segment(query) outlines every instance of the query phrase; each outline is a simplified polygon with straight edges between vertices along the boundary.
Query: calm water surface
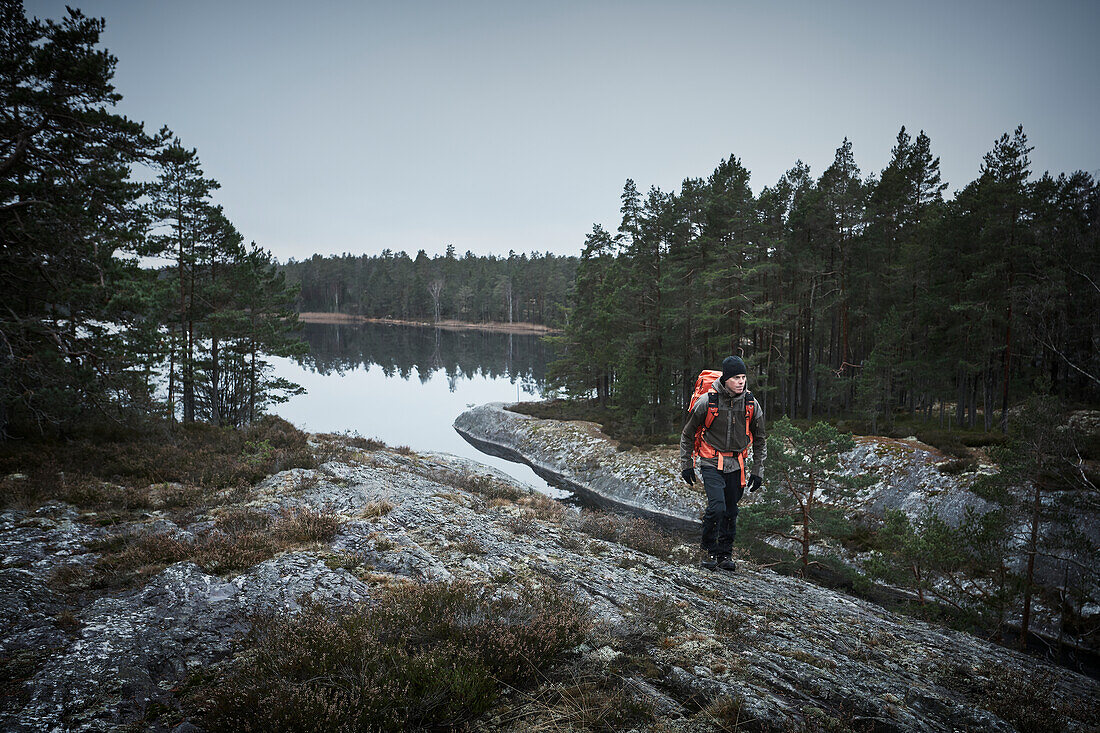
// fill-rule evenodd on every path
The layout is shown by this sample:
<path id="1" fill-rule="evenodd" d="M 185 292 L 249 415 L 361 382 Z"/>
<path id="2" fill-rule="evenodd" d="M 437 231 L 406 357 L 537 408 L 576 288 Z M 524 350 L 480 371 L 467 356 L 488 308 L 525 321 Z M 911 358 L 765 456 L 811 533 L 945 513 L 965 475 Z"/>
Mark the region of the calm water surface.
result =
<path id="1" fill-rule="evenodd" d="M 303 430 L 314 432 L 351 432 L 381 440 L 391 446 L 406 446 L 419 451 L 441 451 L 473 459 L 495 467 L 540 490 L 559 496 L 566 493 L 549 486 L 527 466 L 483 454 L 464 440 L 451 426 L 455 418 L 469 407 L 486 402 L 540 400 L 545 383 L 546 364 L 554 358 L 552 348 L 537 337 L 478 332 L 455 332 L 428 328 L 371 324 L 348 325 L 304 324 L 302 337 L 310 344 L 310 353 L 300 359 L 273 359 L 277 374 L 306 387 L 307 392 L 271 409 Z"/>

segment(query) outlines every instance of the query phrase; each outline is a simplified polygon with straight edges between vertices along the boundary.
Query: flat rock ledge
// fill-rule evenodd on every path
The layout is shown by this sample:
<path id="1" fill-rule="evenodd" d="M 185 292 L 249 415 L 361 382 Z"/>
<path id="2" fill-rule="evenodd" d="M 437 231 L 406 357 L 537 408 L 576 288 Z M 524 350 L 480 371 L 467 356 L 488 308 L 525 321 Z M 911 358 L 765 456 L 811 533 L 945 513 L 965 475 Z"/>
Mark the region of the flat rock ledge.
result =
<path id="1" fill-rule="evenodd" d="M 547 480 L 572 490 L 588 502 L 605 507 L 628 510 L 673 526 L 692 528 L 700 527 L 701 489 L 688 487 L 682 480 L 677 456 L 672 449 L 643 450 L 636 447 L 620 452 L 616 443 L 601 432 L 597 424 L 583 421 L 544 420 L 508 410 L 508 403 L 495 402 L 477 406 L 460 414 L 453 424 L 456 431 L 470 443 L 487 453 L 527 464 Z"/>
<path id="2" fill-rule="evenodd" d="M 685 525 L 697 525 L 704 500 L 701 488 L 687 486 L 680 476 L 678 449 L 671 447 L 618 449 L 618 443 L 601 432 L 598 424 L 582 421 L 543 420 L 508 410 L 509 404 L 500 402 L 481 405 L 462 413 L 454 422 L 455 430 L 472 444 L 490 454 L 526 463 L 542 476 L 577 491 L 585 499 Z M 946 475 L 936 467 L 948 459 L 935 449 L 917 441 L 857 436 L 855 448 L 842 456 L 843 472 L 852 475 L 870 475 L 876 480 L 856 496 L 843 499 L 851 506 L 881 516 L 887 509 L 899 509 L 914 517 L 930 508 L 951 524 L 963 519 L 968 508 L 984 512 L 989 504 L 968 490 L 978 474 Z M 751 493 L 741 503 L 750 504 L 759 498 Z"/>
<path id="3" fill-rule="evenodd" d="M 293 614 L 305 601 L 337 603 L 364 600 L 395 583 L 462 580 L 508 587 L 520 583 L 557 583 L 591 609 L 599 631 L 573 654 L 590 669 L 602 669 L 660 712 L 656 722 L 663 731 L 714 730 L 697 712 L 702 703 L 727 698 L 739 701 L 739 719 L 765 730 L 839 730 L 872 726 L 877 731 L 1014 730 L 1001 709 L 971 691 L 997 685 L 1002 678 L 1041 680 L 1068 730 L 1087 730 L 1096 723 L 1100 683 L 969 636 L 891 613 L 875 605 L 743 562 L 735 573 L 711 572 L 686 562 L 670 562 L 585 534 L 578 510 L 556 506 L 498 472 L 451 456 L 378 450 L 310 470 L 278 473 L 256 487 L 245 505 L 265 510 L 308 506 L 340 514 L 345 522 L 333 540 L 287 551 L 235 575 L 214 575 L 187 561 L 170 565 L 138 588 L 73 599 L 50 589 L 50 574 L 69 564 L 94 561 L 102 528 L 67 504 L 0 512 L 0 658 L 38 655 L 27 678 L 16 682 L 22 702 L 15 710 L 8 699 L 0 716 L 0 729 L 19 731 L 197 730 L 174 695 L 191 673 L 226 662 L 256 613 L 270 608 Z M 519 499 L 503 500 L 465 489 L 470 471 L 511 485 Z M 201 533 L 204 517 L 180 528 L 153 511 L 139 523 L 156 532 Z M 526 723 L 513 712 L 474 721 L 476 730 L 524 730 Z"/>

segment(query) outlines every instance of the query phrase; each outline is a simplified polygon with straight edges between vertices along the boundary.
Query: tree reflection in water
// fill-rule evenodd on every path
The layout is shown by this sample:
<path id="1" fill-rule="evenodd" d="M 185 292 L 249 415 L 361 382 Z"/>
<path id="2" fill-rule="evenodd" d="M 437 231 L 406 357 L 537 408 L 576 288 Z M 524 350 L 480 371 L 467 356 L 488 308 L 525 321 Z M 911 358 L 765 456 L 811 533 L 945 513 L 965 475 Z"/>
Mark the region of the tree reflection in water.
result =
<path id="1" fill-rule="evenodd" d="M 302 338 L 310 344 L 310 352 L 298 359 L 300 365 L 323 376 L 378 364 L 387 377 L 399 376 L 406 381 L 412 377 L 414 369 L 422 383 L 426 383 L 436 371 L 442 370 L 446 373 L 450 390 L 455 392 L 460 378 L 479 375 L 495 379 L 506 378 L 513 383 L 519 382 L 525 394 L 539 395 L 545 387 L 546 364 L 555 358 L 554 349 L 538 336 L 476 331 L 457 331 L 419 327 L 366 323 L 349 325 L 319 324 L 302 324 Z"/>

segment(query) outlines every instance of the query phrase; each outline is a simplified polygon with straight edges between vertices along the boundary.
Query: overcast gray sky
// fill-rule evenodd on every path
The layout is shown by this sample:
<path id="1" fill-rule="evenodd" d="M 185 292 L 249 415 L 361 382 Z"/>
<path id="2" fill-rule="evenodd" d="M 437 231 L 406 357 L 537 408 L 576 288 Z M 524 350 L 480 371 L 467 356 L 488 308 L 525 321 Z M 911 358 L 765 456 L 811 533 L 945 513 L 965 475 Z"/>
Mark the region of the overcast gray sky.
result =
<path id="1" fill-rule="evenodd" d="M 1100 171 L 1100 93 L 1100 2 L 821 2 L 655 2 L 561 1 L 249 2 L 226 0 L 67 0 L 90 16 L 107 18 L 104 45 L 119 58 L 115 84 L 124 97 L 119 110 L 155 130 L 165 123 L 198 152 L 208 175 L 222 182 L 216 198 L 242 233 L 283 259 L 321 253 L 378 253 L 384 249 L 441 252 L 448 243 L 480 254 L 535 250 L 577 255 L 593 222 L 615 229 L 623 182 L 675 191 L 685 177 L 705 177 L 728 154 L 741 157 L 757 193 L 801 158 L 819 176 L 846 135 L 864 175 L 883 169 L 900 126 L 928 132 L 951 194 L 976 177 L 982 157 L 1000 134 L 1023 124 L 1031 142 L 1034 172 Z M 65 3 L 29 0 L 29 14 L 60 18 Z"/>

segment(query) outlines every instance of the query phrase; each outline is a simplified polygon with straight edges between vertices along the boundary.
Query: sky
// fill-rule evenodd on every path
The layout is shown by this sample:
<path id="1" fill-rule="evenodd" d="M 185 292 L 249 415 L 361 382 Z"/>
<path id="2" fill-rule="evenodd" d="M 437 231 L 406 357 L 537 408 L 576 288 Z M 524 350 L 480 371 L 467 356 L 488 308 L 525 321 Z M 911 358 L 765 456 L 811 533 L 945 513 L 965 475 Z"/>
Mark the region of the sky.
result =
<path id="1" fill-rule="evenodd" d="M 206 173 L 223 185 L 214 197 L 242 233 L 284 260 L 320 254 L 377 254 L 385 249 L 442 253 L 448 244 L 479 254 L 541 251 L 577 255 L 594 223 L 617 228 L 621 188 L 629 177 L 643 193 L 652 186 L 675 192 L 686 177 L 706 177 L 730 154 L 742 160 L 757 194 L 801 159 L 816 177 L 831 163 L 837 146 L 848 136 L 863 175 L 882 171 L 900 127 L 928 133 L 950 195 L 977 177 L 982 158 L 1001 134 L 1025 126 L 1035 174 L 1084 170 L 1100 176 L 1099 2 L 983 2 L 797 1 L 489 1 L 285 2 L 281 0 L 66 0 L 90 16 L 107 19 L 102 44 L 118 58 L 115 86 L 124 97 L 117 110 L 154 131 L 166 124 L 199 155 Z M 27 14 L 58 19 L 66 3 L 27 0 Z"/>

